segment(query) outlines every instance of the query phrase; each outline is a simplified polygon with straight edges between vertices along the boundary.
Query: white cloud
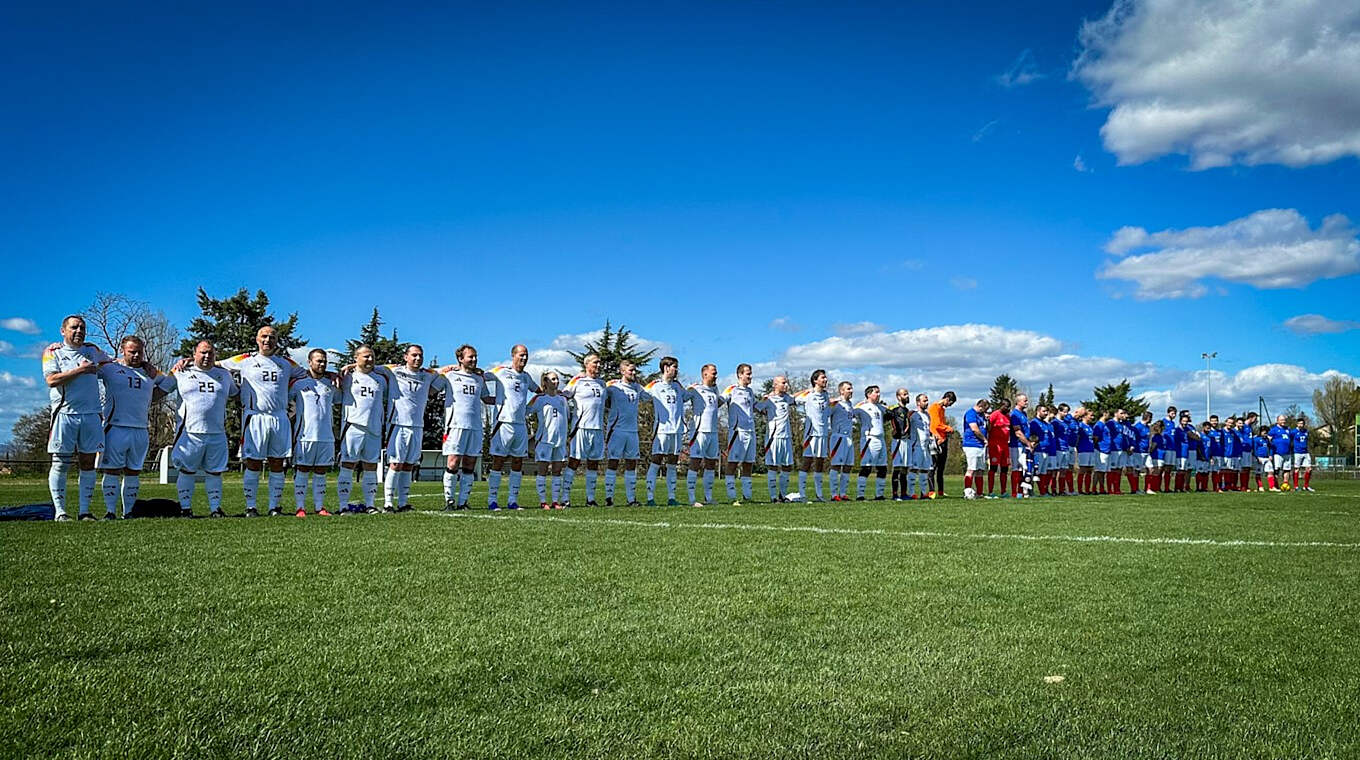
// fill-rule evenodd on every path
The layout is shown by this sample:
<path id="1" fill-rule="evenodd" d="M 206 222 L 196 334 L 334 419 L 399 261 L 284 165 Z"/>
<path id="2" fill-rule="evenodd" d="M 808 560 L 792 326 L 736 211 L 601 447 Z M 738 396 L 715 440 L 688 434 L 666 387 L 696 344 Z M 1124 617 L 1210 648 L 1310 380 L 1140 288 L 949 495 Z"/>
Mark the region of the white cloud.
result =
<path id="1" fill-rule="evenodd" d="M 998 125 L 999 121 L 997 120 L 993 120 L 986 123 L 974 133 L 971 139 L 974 143 L 980 142 L 982 140 Z"/>
<path id="2" fill-rule="evenodd" d="M 1018 331 L 989 325 L 965 324 L 848 336 L 836 336 L 786 349 L 778 362 L 791 370 L 830 366 L 925 367 L 970 367 L 988 363 L 1056 354 L 1063 347 L 1059 340 L 1030 331 Z"/>
<path id="3" fill-rule="evenodd" d="M 1278 163 L 1294 167 L 1322 163 L 1346 156 L 1360 156 L 1360 14 L 1360 3 L 1330 0 L 1280 0 L 1273 2 L 1243 2 L 1239 0 L 1117 0 L 1102 19 L 1085 22 L 1078 37 L 1083 48 L 1070 73 L 1090 89 L 1098 105 L 1112 108 L 1101 132 L 1104 143 L 1123 165 L 1140 163 L 1173 153 L 1188 155 L 1195 170 L 1225 165 Z"/>
<path id="4" fill-rule="evenodd" d="M 1201 227 L 1150 233 L 1141 227 L 1125 227 L 1115 232 L 1105 247 L 1107 252 L 1124 258 L 1106 264 L 1096 275 L 1103 279 L 1128 280 L 1137 283 L 1136 297 L 1146 300 L 1202 296 L 1209 292 L 1203 280 L 1215 279 L 1249 285 L 1260 289 L 1301 288 L 1317 280 L 1340 277 L 1360 272 L 1360 241 L 1348 218 L 1339 214 L 1326 217 L 1315 231 L 1298 211 L 1291 209 L 1266 209 L 1217 227 Z M 1153 249 L 1146 253 L 1127 255 L 1142 249 Z"/>
<path id="5" fill-rule="evenodd" d="M 18 387 L 19 388 L 33 388 L 37 387 L 37 381 L 34 377 L 13 374 L 7 371 L 0 371 L 0 388 Z"/>
<path id="6" fill-rule="evenodd" d="M 1091 170 L 1086 163 L 1081 155 L 1079 154 L 1074 157 L 1073 166 L 1074 170 L 1080 173 L 1089 173 Z"/>
<path id="7" fill-rule="evenodd" d="M 13 344 L 6 341 L 0 340 L 0 357 L 11 357 L 15 355 L 16 351 L 15 347 Z"/>
<path id="8" fill-rule="evenodd" d="M 31 319 L 20 317 L 12 317 L 0 319 L 0 329 L 18 332 L 26 334 L 37 334 L 41 332 L 40 327 Z"/>
<path id="9" fill-rule="evenodd" d="M 794 322 L 790 316 L 781 316 L 771 320 L 767 328 L 785 332 L 796 332 L 801 330 L 801 326 Z"/>
<path id="10" fill-rule="evenodd" d="M 996 81 L 1002 86 L 1009 88 L 1027 85 L 1043 77 L 1030 49 L 1025 49 L 1017 57 L 1006 71 L 996 77 Z"/>
<path id="11" fill-rule="evenodd" d="M 1318 314 L 1303 314 L 1288 319 L 1283 323 L 1284 327 L 1300 335 L 1335 334 L 1360 329 L 1360 322 L 1349 320 L 1334 320 Z"/>
<path id="12" fill-rule="evenodd" d="M 559 334 L 545 347 L 529 347 L 529 362 L 525 370 L 536 378 L 544 371 L 551 370 L 567 376 L 572 376 L 580 371 L 580 366 L 571 355 L 571 350 L 580 353 L 585 343 L 599 340 L 603 334 L 602 330 L 571 334 Z M 669 342 L 652 340 L 632 333 L 629 338 L 640 351 L 656 350 L 653 359 L 645 370 L 654 370 L 660 357 L 676 353 L 673 347 Z M 488 358 L 484 353 L 478 357 L 483 367 L 491 367 L 508 360 L 508 352 L 505 357 Z"/>
<path id="13" fill-rule="evenodd" d="M 862 321 L 853 323 L 836 323 L 832 325 L 832 331 L 835 335 L 844 337 L 862 335 L 873 333 L 881 332 L 887 329 L 882 325 L 869 321 Z"/>
<path id="14" fill-rule="evenodd" d="M 1163 409 L 1168 404 L 1190 409 L 1197 419 L 1203 416 L 1205 402 L 1206 382 L 1211 395 L 1211 412 L 1222 415 L 1257 410 L 1260 397 L 1264 399 L 1273 414 L 1289 405 L 1296 404 L 1305 409 L 1311 408 L 1313 391 L 1332 377 L 1355 378 L 1332 368 L 1317 374 L 1297 365 L 1271 363 L 1247 367 L 1231 375 L 1218 370 L 1186 372 L 1181 379 L 1168 387 L 1149 389 L 1145 396 Z"/>
<path id="15" fill-rule="evenodd" d="M 972 290 L 977 288 L 978 282 L 976 279 L 967 277 L 955 277 L 950 279 L 950 284 L 955 288 L 959 290 Z"/>

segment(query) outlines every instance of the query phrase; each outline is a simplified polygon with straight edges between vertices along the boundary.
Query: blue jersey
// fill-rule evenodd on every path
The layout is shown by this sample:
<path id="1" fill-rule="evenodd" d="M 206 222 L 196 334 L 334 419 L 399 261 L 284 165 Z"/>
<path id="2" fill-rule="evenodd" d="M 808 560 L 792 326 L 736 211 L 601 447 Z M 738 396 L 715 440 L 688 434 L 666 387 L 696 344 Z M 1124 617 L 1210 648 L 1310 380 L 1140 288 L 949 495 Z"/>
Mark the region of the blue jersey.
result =
<path id="1" fill-rule="evenodd" d="M 1063 417 L 1067 434 L 1064 444 L 1069 448 L 1073 448 L 1077 445 L 1078 437 L 1078 421 L 1070 414 Z"/>
<path id="2" fill-rule="evenodd" d="M 1178 457 L 1184 459 L 1189 457 L 1190 445 L 1191 440 L 1187 432 L 1190 426 L 1183 424 L 1175 427 L 1173 434 L 1174 440 L 1174 444 L 1177 450 Z"/>
<path id="3" fill-rule="evenodd" d="M 1293 449 L 1293 453 L 1300 454 L 1308 453 L 1308 436 L 1309 434 L 1307 429 L 1296 429 L 1292 430 Z"/>
<path id="4" fill-rule="evenodd" d="M 1223 456 L 1230 458 L 1238 456 L 1240 445 L 1240 439 L 1234 429 L 1225 429 L 1222 436 L 1223 442 Z"/>
<path id="5" fill-rule="evenodd" d="M 1265 458 L 1270 456 L 1270 441 L 1268 437 L 1259 433 L 1252 438 L 1255 456 L 1259 458 Z"/>
<path id="6" fill-rule="evenodd" d="M 1267 435 L 1270 440 L 1273 453 L 1279 455 L 1286 455 L 1291 453 L 1292 443 L 1292 437 L 1288 428 L 1279 425 L 1275 425 L 1269 429 Z"/>
<path id="7" fill-rule="evenodd" d="M 1076 424 L 1076 446 L 1078 453 L 1087 453 L 1095 451 L 1093 440 L 1093 427 L 1085 422 L 1081 422 Z"/>
<path id="8" fill-rule="evenodd" d="M 1148 453 L 1151 435 L 1150 427 L 1146 424 L 1140 421 L 1132 426 L 1136 440 L 1136 451 L 1140 453 Z"/>
<path id="9" fill-rule="evenodd" d="M 1011 430 L 1010 435 L 1010 448 L 1016 448 L 1022 445 L 1017 435 L 1018 432 L 1028 434 L 1029 428 L 1029 421 L 1027 415 L 1022 411 L 1017 409 L 1012 411 L 1010 415 Z"/>
<path id="10" fill-rule="evenodd" d="M 1045 454 L 1056 454 L 1057 446 L 1053 428 L 1049 423 L 1037 418 L 1031 421 L 1029 430 L 1031 442 L 1035 443 L 1035 450 Z"/>
<path id="11" fill-rule="evenodd" d="M 1112 420 L 1108 423 L 1111 433 L 1111 445 L 1112 451 L 1126 451 L 1129 443 L 1127 433 L 1130 432 L 1125 424 Z"/>
<path id="12" fill-rule="evenodd" d="M 1211 428 L 1208 432 L 1209 449 L 1207 453 L 1211 457 L 1224 457 L 1224 435 L 1222 430 L 1217 428 Z"/>
<path id="13" fill-rule="evenodd" d="M 1102 453 L 1111 453 L 1113 431 L 1112 428 L 1113 422 L 1104 422 L 1098 421 L 1092 426 L 1093 434 L 1093 441 L 1097 450 Z"/>
<path id="14" fill-rule="evenodd" d="M 1056 446 L 1060 448 L 1067 448 L 1068 430 L 1067 423 L 1060 417 L 1055 416 L 1050 422 L 1056 442 Z"/>
<path id="15" fill-rule="evenodd" d="M 1211 451 L 1211 431 L 1207 432 L 1200 430 L 1200 437 L 1195 443 L 1196 455 L 1202 461 L 1206 461 L 1212 456 Z"/>
<path id="16" fill-rule="evenodd" d="M 962 446 L 972 448 L 984 448 L 987 436 L 986 417 L 979 413 L 973 408 L 969 408 L 963 415 Z M 972 430 L 972 424 L 976 424 L 981 434 L 981 439 Z"/>

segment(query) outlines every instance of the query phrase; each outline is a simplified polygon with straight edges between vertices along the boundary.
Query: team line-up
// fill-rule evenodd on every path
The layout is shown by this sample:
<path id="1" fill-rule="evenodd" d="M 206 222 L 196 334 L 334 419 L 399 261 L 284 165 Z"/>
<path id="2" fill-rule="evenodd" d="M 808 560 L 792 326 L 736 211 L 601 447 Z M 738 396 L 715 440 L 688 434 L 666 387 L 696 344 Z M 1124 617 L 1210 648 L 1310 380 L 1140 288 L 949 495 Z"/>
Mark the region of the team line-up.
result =
<path id="1" fill-rule="evenodd" d="M 713 502 L 713 482 L 721 466 L 730 502 L 752 499 L 752 468 L 758 456 L 764 457 L 770 501 L 801 497 L 811 479 L 816 500 L 848 501 L 852 477 L 860 501 L 874 479 L 874 498 L 882 499 L 890 477 L 893 500 L 943 496 L 947 408 L 956 402 L 952 391 L 936 402 L 899 388 L 891 408 L 883 403 L 879 386 L 867 386 L 856 403 L 853 384 L 842 380 L 832 393 L 826 371 L 814 371 L 808 389 L 792 396 L 787 377 L 778 375 L 765 395 L 753 390 L 751 365 L 738 364 L 735 384 L 719 390 L 716 365 L 703 365 L 700 382 L 686 387 L 677 381 L 678 361 L 670 356 L 659 360 L 661 379 L 642 385 L 637 366 L 624 361 L 618 379 L 603 380 L 598 355 L 583 356 L 582 372 L 564 384 L 553 370 L 529 376 L 527 347 L 515 345 L 508 363 L 483 372 L 474 346 L 462 345 L 454 365 L 427 369 L 420 345 L 408 346 L 402 364 L 378 365 L 371 347 L 358 346 L 352 363 L 330 373 L 326 351 L 313 348 L 304 368 L 279 350 L 274 327 L 259 328 L 256 351 L 218 361 L 213 343 L 205 340 L 164 374 L 147 362 L 143 339 L 130 335 L 121 341 L 117 360 L 85 340 L 85 319 L 71 315 L 62 321 L 62 341 L 48 346 L 41 358 L 52 406 L 49 484 L 57 520 L 66 520 L 66 482 L 73 463 L 78 469 L 79 517 L 88 520 L 98 471 L 108 520 L 128 513 L 137 498 L 149 444 L 148 415 L 153 399 L 177 393 L 179 426 L 170 452 L 182 514 L 191 515 L 195 484 L 201 475 L 211 517 L 221 517 L 222 477 L 228 466 L 227 400 L 238 395 L 243 409 L 241 448 L 246 516 L 257 516 L 257 491 L 265 472 L 269 514 L 281 514 L 287 464 L 293 463 L 296 514 L 303 517 L 309 492 L 315 513 L 326 516 L 327 473 L 339 462 L 335 502 L 346 511 L 357 479 L 362 500 L 352 511 L 377 512 L 378 464 L 385 453 L 388 465 L 383 483 L 385 511 L 408 511 L 411 480 L 420 463 L 425 409 L 430 399 L 443 396 L 444 499 L 448 510 L 467 509 L 483 442 L 485 409 L 492 409 L 488 509 L 498 509 L 502 478 L 507 481 L 507 508 L 517 510 L 524 462 L 532 456 L 541 507 L 565 508 L 577 469 L 584 469 L 587 506 L 595 506 L 601 472 L 605 505 L 612 506 L 620 470 L 627 504 L 634 507 L 639 461 L 638 406 L 649 404 L 655 420 L 646 473 L 647 505 L 655 505 L 657 479 L 664 479 L 668 504 L 675 505 L 680 454 L 687 457 L 687 503 Z M 993 410 L 981 399 L 962 416 L 966 499 L 1122 493 L 1121 473 L 1132 493 L 1168 491 L 1248 489 L 1254 473 L 1258 490 L 1277 490 L 1276 476 L 1292 471 L 1295 487 L 1311 490 L 1307 424 L 1257 428 L 1257 414 L 1193 424 L 1189 413 L 1168 409 L 1166 419 L 1153 422 L 1151 412 L 1132 422 L 1123 410 L 1105 415 L 1063 404 L 1031 410 L 1023 394 Z M 767 435 L 757 440 L 756 415 L 766 419 Z M 802 416 L 802 440 L 794 441 L 795 416 Z M 338 437 L 331 421 L 338 404 L 342 422 Z M 798 491 L 789 489 L 797 458 Z M 718 412 L 726 409 L 726 436 Z"/>

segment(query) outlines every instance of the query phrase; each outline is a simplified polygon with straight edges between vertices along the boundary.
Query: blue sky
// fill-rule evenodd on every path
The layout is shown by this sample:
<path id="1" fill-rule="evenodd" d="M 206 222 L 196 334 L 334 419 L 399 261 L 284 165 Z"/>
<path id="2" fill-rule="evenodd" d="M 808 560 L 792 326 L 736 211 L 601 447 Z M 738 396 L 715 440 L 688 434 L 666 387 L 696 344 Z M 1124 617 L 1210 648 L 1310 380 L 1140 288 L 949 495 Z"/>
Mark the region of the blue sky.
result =
<path id="1" fill-rule="evenodd" d="M 608 317 L 675 351 L 689 375 L 704 361 L 804 374 L 815 365 L 863 382 L 975 393 L 999 370 L 1074 399 L 1095 383 L 1130 377 L 1154 399 L 1203 404 L 1202 350 L 1220 352 L 1214 380 L 1228 403 L 1304 401 L 1326 371 L 1360 375 L 1358 200 L 1360 11 L 1308 6 L 1245 10 L 1218 0 L 1122 3 L 1014 4 L 658 4 L 627 11 L 612 5 L 386 8 L 365 4 L 216 7 L 66 5 L 3 11 L 6 166 L 0 237 L 9 284 L 0 326 L 0 440 L 16 415 L 44 401 L 32 345 L 55 337 L 60 315 L 84 308 L 98 291 L 123 292 L 158 306 L 181 328 L 196 314 L 194 290 L 266 289 L 281 313 L 299 311 L 302 331 L 315 345 L 342 346 L 377 304 L 389 324 L 444 359 L 464 340 L 479 344 L 485 365 L 522 341 L 548 366 Z"/>

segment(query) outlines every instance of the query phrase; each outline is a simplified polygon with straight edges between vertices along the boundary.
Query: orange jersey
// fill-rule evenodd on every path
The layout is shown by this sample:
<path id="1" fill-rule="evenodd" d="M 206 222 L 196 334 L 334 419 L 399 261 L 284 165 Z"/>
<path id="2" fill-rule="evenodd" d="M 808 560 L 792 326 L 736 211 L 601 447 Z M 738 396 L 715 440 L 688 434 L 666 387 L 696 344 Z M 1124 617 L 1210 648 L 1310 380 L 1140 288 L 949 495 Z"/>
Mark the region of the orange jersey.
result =
<path id="1" fill-rule="evenodd" d="M 955 431 L 945 422 L 945 407 L 939 402 L 929 405 L 928 410 L 931 431 L 939 442 L 943 442 L 948 435 Z"/>

